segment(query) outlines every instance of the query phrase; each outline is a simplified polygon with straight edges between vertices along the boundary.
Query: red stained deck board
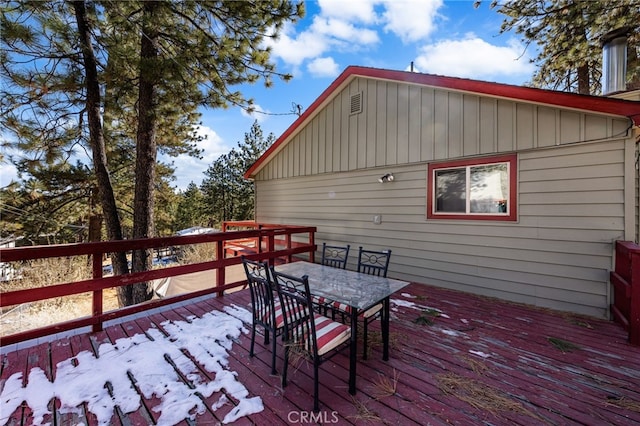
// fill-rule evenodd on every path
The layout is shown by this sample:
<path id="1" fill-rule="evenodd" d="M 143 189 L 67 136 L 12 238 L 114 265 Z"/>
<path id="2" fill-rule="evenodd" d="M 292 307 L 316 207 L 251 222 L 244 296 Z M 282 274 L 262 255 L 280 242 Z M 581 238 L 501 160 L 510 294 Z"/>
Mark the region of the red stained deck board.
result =
<path id="1" fill-rule="evenodd" d="M 382 361 L 380 347 L 372 348 L 368 361 L 358 360 L 357 399 L 388 424 L 492 424 L 496 425 L 579 424 L 603 424 L 628 425 L 640 423 L 640 410 L 620 407 L 616 398 L 640 404 L 640 348 L 629 346 L 624 330 L 612 322 L 575 316 L 413 283 L 400 292 L 422 297 L 410 298 L 398 293 L 392 297 L 439 309 L 447 316 L 435 318 L 432 327 L 413 323 L 422 311 L 402 306 L 393 306 L 391 329 L 394 336 L 404 336 L 397 346 L 392 347 L 390 361 Z M 304 367 L 291 373 L 289 385 L 282 390 L 279 377 L 270 376 L 271 348 L 264 345 L 262 335 L 256 337 L 256 357 L 249 357 L 250 334 L 243 334 L 229 352 L 229 368 L 235 372 L 251 394 L 261 396 L 265 407 L 264 411 L 239 420 L 236 424 L 288 424 L 292 415 L 311 410 L 313 403 L 312 369 Z M 233 304 L 248 310 L 250 301 L 248 290 L 217 298 L 201 299 L 196 302 L 139 318 L 109 328 L 89 338 L 86 334 L 19 351 L 2 352 L 2 380 L 17 371 L 28 372 L 27 353 L 51 353 L 50 374 L 55 374 L 55 364 L 84 349 L 97 348 L 100 343 L 146 331 L 150 327 L 162 329 L 161 323 L 169 318 L 182 320 Z M 321 366 L 320 386 L 321 411 L 329 420 L 335 409 L 339 424 L 381 424 L 383 421 L 365 420 L 347 391 L 348 350 Z M 497 390 L 522 406 L 527 412 L 481 410 L 453 395 L 445 394 L 438 387 L 439 374 L 455 374 L 463 380 L 478 382 Z M 399 372 L 395 396 L 375 396 L 375 386 L 383 375 L 391 376 L 395 370 Z M 581 349 L 564 354 L 549 343 L 548 337 L 556 337 L 577 344 Z M 282 345 L 278 342 L 277 369 L 282 369 Z M 195 424 L 210 424 L 208 414 L 196 418 Z M 470 349 L 490 354 L 486 360 L 470 353 Z M 11 420 L 16 425 L 23 413 L 18 409 Z M 485 367 L 485 371 L 475 371 L 469 360 Z M 459 336 L 447 336 L 442 330 L 459 331 Z M 131 413 L 123 419 L 134 424 L 133 416 L 140 413 Z M 89 425 L 95 424 L 95 417 L 90 413 L 87 419 Z M 379 322 L 375 322 L 371 332 L 379 332 Z M 114 424 L 121 420 L 114 415 Z"/>
<path id="2" fill-rule="evenodd" d="M 544 375 L 548 376 L 549 388 L 555 390 L 547 395 L 549 403 L 565 404 L 564 412 L 573 411 L 573 418 L 581 418 L 588 423 L 592 419 L 589 415 L 592 405 L 598 402 L 602 405 L 603 399 L 602 391 L 597 395 L 601 398 L 594 398 L 594 395 L 587 395 L 587 398 L 580 398 L 591 391 L 589 387 L 576 382 L 579 376 L 569 374 L 561 367 L 552 367 L 545 371 L 539 371 L 541 377 L 537 378 L 538 384 L 529 386 L 529 394 L 540 400 L 539 395 L 546 393 L 546 388 L 539 383 Z M 532 345 L 524 351 L 531 359 L 540 359 L 539 369 L 549 365 L 563 362 L 562 356 L 572 356 L 564 354 L 551 346 L 545 339 L 544 345 Z M 442 356 L 445 363 L 448 358 L 454 359 L 451 354 L 461 354 L 466 349 L 458 344 L 464 340 L 457 338 L 442 337 L 438 348 L 440 352 L 444 352 L 450 354 Z M 507 362 L 516 368 L 506 369 L 501 373 L 509 375 L 512 371 L 518 373 L 519 356 L 510 356 L 510 352 L 513 348 L 502 351 L 498 350 L 508 357 Z M 439 317 L 430 335 L 435 339 L 437 338 Z M 494 356 L 486 361 L 500 367 L 500 361 L 496 361 Z M 515 378 L 510 378 L 510 385 L 516 383 L 523 384 L 518 380 L 517 373 Z M 563 387 L 567 388 L 558 394 L 558 389 Z M 418 328 L 417 327 L 407 327 L 407 331 Z M 452 369 L 452 365 L 448 363 L 446 369 Z M 616 416 L 613 411 L 606 416 Z M 585 403 L 580 404 L 580 399 L 586 399 Z M 508 391 L 510 386 L 506 386 L 504 390 Z M 442 319 L 443 323 L 448 319 Z M 432 355 L 438 357 L 438 353 Z M 547 358 L 547 354 L 553 355 Z M 577 355 L 577 359 L 583 358 Z M 494 339 L 500 338 L 497 335 Z M 470 330 L 469 334 L 474 333 Z"/>
<path id="3" fill-rule="evenodd" d="M 2 373 L 0 377 L 3 387 L 5 381 L 15 374 L 21 373 L 22 377 L 22 382 L 27 384 L 27 379 L 29 372 L 27 363 L 25 361 L 28 357 L 29 349 L 23 349 L 19 351 L 6 353 L 3 352 L 2 359 Z M 32 415 L 32 410 L 23 404 L 16 409 L 10 416 L 7 422 L 7 425 L 22 425 L 22 418 L 27 418 Z"/>

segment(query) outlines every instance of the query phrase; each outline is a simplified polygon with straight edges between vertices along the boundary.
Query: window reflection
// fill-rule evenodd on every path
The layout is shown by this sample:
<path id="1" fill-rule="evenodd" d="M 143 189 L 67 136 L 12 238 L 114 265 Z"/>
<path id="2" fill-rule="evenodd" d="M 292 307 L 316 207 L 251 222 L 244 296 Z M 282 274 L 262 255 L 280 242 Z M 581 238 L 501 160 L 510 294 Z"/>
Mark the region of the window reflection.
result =
<path id="1" fill-rule="evenodd" d="M 434 174 L 435 182 L 435 212 L 442 213 L 453 213 L 504 214 L 508 213 L 509 185 L 509 174 L 508 163 L 495 163 L 473 166 L 435 170 Z"/>
<path id="2" fill-rule="evenodd" d="M 436 212 L 447 212 L 464 213 L 466 210 L 466 169 L 437 170 L 435 174 L 436 184 Z"/>
<path id="3" fill-rule="evenodd" d="M 508 183 L 508 171 L 506 163 L 478 166 L 470 167 L 470 213 L 507 213 Z"/>

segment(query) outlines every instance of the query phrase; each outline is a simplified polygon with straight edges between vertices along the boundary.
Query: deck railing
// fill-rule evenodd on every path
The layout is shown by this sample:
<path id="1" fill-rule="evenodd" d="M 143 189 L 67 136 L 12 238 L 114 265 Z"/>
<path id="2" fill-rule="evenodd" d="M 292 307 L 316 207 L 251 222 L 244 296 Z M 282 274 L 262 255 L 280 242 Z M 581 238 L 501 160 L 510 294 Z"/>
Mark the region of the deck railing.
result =
<path id="1" fill-rule="evenodd" d="M 0 339 L 0 346 L 15 343 L 81 327 L 91 326 L 93 332 L 102 331 L 104 322 L 161 306 L 215 293 L 222 297 L 224 291 L 246 285 L 246 280 L 225 284 L 225 267 L 241 264 L 240 253 L 254 260 L 267 260 L 271 263 L 291 261 L 296 254 L 313 262 L 316 249 L 315 240 L 316 227 L 267 224 L 251 222 L 226 222 L 225 229 L 242 227 L 250 229 L 193 235 L 131 240 L 7 248 L 0 249 L 0 262 L 19 262 L 38 259 L 79 256 L 90 256 L 92 264 L 92 279 L 56 284 L 43 287 L 18 290 L 0 293 L 0 309 L 26 303 L 92 292 L 92 312 L 89 316 L 5 336 Z M 206 289 L 109 311 L 103 312 L 103 290 L 159 279 L 207 270 L 216 270 L 216 285 Z M 170 247 L 176 247 L 214 242 L 216 249 L 215 259 L 203 262 L 162 268 L 116 276 L 103 276 L 103 258 L 112 253 L 140 250 L 155 250 Z M 246 247 L 230 258 L 228 248 L 244 240 L 257 241 L 256 250 Z"/>
<path id="2" fill-rule="evenodd" d="M 615 271 L 610 272 L 610 280 L 614 288 L 614 302 L 611 306 L 611 311 L 615 321 L 623 325 L 629 334 L 629 342 L 633 345 L 640 346 L 640 246 L 628 241 L 616 241 L 616 254 Z"/>

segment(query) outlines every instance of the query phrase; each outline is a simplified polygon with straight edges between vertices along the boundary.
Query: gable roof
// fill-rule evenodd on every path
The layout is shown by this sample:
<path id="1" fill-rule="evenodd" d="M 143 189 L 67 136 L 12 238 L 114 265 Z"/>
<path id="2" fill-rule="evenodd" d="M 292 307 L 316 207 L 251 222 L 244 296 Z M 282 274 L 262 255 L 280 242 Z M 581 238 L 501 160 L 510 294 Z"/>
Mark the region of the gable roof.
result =
<path id="1" fill-rule="evenodd" d="M 420 73 L 355 66 L 349 66 L 342 73 L 310 106 L 301 116 L 297 118 L 262 156 L 248 169 L 244 176 L 248 179 L 254 177 L 257 173 L 296 133 L 345 87 L 354 79 L 358 77 L 408 83 L 490 96 L 499 98 L 560 107 L 626 117 L 630 119 L 635 126 L 640 126 L 640 102 L 616 99 L 607 97 L 585 95 L 475 80 Z"/>

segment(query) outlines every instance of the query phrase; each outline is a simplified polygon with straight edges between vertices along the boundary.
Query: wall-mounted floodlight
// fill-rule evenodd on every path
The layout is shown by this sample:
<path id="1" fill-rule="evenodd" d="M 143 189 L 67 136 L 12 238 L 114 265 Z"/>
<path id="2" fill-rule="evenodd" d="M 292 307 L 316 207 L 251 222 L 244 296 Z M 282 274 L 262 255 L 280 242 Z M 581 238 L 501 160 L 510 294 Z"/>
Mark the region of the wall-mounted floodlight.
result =
<path id="1" fill-rule="evenodd" d="M 390 182 L 394 180 L 394 177 L 392 173 L 387 173 L 378 179 L 378 182 L 382 183 L 389 182 Z"/>

